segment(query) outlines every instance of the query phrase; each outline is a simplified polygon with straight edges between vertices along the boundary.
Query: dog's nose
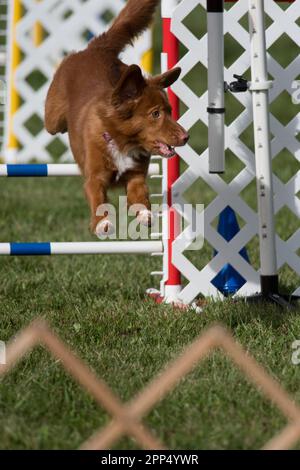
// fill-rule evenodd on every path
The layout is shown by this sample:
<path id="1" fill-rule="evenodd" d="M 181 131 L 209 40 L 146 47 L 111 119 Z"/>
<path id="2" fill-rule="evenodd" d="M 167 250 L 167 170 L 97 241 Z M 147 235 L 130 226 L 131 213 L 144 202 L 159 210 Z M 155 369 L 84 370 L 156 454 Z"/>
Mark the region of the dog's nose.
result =
<path id="1" fill-rule="evenodd" d="M 186 131 L 182 136 L 183 145 L 184 145 L 189 141 L 190 137 L 190 136 Z"/>

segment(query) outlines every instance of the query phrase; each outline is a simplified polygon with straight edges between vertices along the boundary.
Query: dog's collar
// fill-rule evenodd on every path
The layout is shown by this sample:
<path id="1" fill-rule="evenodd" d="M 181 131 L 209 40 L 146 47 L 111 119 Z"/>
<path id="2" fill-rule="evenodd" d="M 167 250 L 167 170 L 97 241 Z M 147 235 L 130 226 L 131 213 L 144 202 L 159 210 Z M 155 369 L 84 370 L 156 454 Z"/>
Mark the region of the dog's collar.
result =
<path id="1" fill-rule="evenodd" d="M 113 140 L 110 134 L 108 133 L 110 132 L 104 132 L 103 135 L 103 137 L 106 143 L 108 144 L 113 142 Z"/>
<path id="2" fill-rule="evenodd" d="M 116 143 L 111 136 L 109 132 L 104 132 L 103 134 L 103 138 L 106 143 L 108 148 L 110 152 L 114 152 L 119 151 L 118 147 Z"/>

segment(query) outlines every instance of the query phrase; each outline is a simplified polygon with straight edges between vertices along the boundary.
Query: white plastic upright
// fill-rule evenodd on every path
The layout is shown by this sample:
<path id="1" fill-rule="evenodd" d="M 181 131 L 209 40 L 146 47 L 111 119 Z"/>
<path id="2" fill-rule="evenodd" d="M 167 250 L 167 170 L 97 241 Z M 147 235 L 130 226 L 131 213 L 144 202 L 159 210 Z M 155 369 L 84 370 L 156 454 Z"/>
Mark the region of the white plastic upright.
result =
<path id="1" fill-rule="evenodd" d="M 224 4 L 223 0 L 207 0 L 207 20 L 208 42 L 208 120 L 208 131 L 209 165 L 209 173 L 223 173 L 225 170 L 225 152 L 224 148 L 225 144 L 224 131 L 224 56 Z"/>
<path id="2" fill-rule="evenodd" d="M 277 277 L 277 266 L 275 240 L 273 188 L 272 175 L 272 161 L 270 139 L 269 104 L 269 91 L 266 85 L 268 81 L 265 28 L 264 13 L 264 0 L 249 0 L 249 24 L 251 43 L 251 58 L 252 86 L 254 126 L 255 150 L 256 171 L 259 215 L 260 258 L 261 268 L 261 277 Z"/>
<path id="3" fill-rule="evenodd" d="M 164 18 L 172 18 L 172 15 L 175 9 L 178 5 L 178 0 L 162 0 L 161 3 L 161 17 Z"/>

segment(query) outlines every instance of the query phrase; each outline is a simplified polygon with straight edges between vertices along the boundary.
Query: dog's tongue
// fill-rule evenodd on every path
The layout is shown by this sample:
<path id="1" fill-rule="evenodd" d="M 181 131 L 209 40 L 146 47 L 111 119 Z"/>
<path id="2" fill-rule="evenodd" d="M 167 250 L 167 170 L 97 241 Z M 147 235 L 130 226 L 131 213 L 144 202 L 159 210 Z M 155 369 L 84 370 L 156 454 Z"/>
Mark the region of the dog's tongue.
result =
<path id="1" fill-rule="evenodd" d="M 157 146 L 160 153 L 162 157 L 170 158 L 176 155 L 176 153 L 173 147 L 170 146 L 161 142 L 157 142 Z"/>

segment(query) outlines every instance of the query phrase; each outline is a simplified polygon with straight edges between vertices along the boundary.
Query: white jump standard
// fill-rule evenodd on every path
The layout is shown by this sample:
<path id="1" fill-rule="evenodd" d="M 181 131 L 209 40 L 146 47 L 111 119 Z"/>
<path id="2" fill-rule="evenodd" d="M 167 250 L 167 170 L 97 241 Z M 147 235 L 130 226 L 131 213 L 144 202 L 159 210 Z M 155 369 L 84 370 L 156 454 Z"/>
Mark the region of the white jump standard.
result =
<path id="1" fill-rule="evenodd" d="M 209 114 L 209 161 L 210 173 L 223 173 L 225 164 L 224 159 L 224 89 L 234 93 L 245 92 L 249 89 L 252 93 L 255 153 L 258 206 L 260 257 L 261 266 L 260 273 L 261 294 L 249 297 L 250 301 L 267 300 L 283 306 L 289 306 L 292 300 L 300 300 L 299 296 L 279 295 L 279 286 L 277 268 L 277 259 L 275 237 L 273 190 L 272 159 L 270 138 L 269 101 L 269 90 L 272 86 L 272 82 L 268 80 L 265 25 L 264 14 L 264 0 L 249 0 L 249 21 L 251 53 L 251 68 L 252 82 L 248 82 L 236 74 L 237 81 L 230 84 L 224 83 L 224 49 L 224 30 L 223 26 L 224 0 L 207 0 L 208 46 L 208 58 L 209 106 L 207 110 Z M 214 76 L 218 73 L 219 79 Z"/>

